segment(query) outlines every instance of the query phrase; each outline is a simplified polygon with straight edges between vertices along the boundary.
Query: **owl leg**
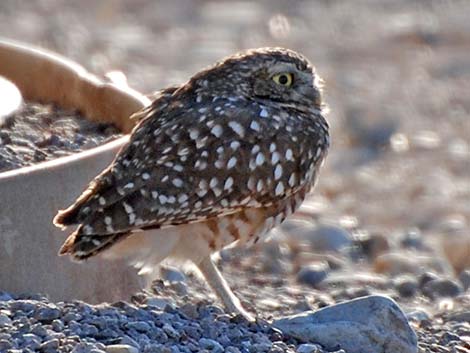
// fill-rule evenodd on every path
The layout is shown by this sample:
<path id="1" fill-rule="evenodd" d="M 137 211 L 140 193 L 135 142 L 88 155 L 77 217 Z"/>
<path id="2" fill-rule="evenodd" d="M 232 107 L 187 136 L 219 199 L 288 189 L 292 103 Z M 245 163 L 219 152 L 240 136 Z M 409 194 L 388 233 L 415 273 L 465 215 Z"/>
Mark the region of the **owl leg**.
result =
<path id="1" fill-rule="evenodd" d="M 224 305 L 227 311 L 234 314 L 240 314 L 249 321 L 255 321 L 252 315 L 245 311 L 241 305 L 240 301 L 234 294 L 229 287 L 227 283 L 209 256 L 197 265 L 200 270 L 204 276 L 207 282 L 217 295 L 220 299 Z"/>

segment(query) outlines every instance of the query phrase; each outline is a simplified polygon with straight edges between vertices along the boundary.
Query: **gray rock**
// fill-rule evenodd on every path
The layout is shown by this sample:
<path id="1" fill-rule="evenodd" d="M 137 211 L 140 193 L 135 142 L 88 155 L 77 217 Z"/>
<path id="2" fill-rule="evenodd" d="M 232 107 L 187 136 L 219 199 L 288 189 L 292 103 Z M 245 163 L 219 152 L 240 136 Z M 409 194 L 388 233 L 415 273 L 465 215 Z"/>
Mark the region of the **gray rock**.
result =
<path id="1" fill-rule="evenodd" d="M 81 315 L 78 314 L 73 312 L 69 312 L 63 316 L 62 319 L 65 323 L 67 323 L 71 321 L 77 321 L 81 319 Z"/>
<path id="2" fill-rule="evenodd" d="M 36 308 L 37 304 L 35 301 L 29 300 L 15 300 L 17 301 L 12 301 L 10 304 L 10 309 L 13 311 L 18 311 L 16 310 L 22 311 L 26 313 L 32 311 Z"/>
<path id="3" fill-rule="evenodd" d="M 90 343 L 81 342 L 73 345 L 75 346 L 71 352 L 72 353 L 91 353 L 92 351 L 92 350 L 96 349 L 96 346 Z"/>
<path id="4" fill-rule="evenodd" d="M 407 231 L 401 236 L 399 240 L 402 247 L 407 248 L 417 249 L 420 250 L 424 248 L 422 235 L 419 229 L 418 228 L 414 228 Z"/>
<path id="5" fill-rule="evenodd" d="M 344 248 L 350 246 L 352 243 L 352 237 L 350 233 L 343 228 L 337 226 L 331 225 L 321 225 L 313 229 L 303 228 L 305 229 L 298 229 L 297 232 L 301 232 L 303 237 L 310 242 L 311 245 L 314 250 L 320 252 L 327 251 L 336 252 L 340 251 Z"/>
<path id="6" fill-rule="evenodd" d="M 96 336 L 99 332 L 98 328 L 96 326 L 85 323 L 81 327 L 81 332 L 83 335 L 90 336 Z"/>
<path id="7" fill-rule="evenodd" d="M 122 345 L 129 345 L 137 348 L 141 348 L 140 347 L 139 343 L 134 340 L 134 339 L 127 335 L 124 335 L 121 340 L 120 343 Z M 144 345 L 145 347 L 145 344 Z"/>
<path id="8" fill-rule="evenodd" d="M 171 282 L 186 282 L 186 276 L 180 271 L 175 268 L 168 266 L 162 266 L 160 269 L 160 274 L 162 279 Z"/>
<path id="9" fill-rule="evenodd" d="M 51 339 L 41 344 L 40 349 L 42 352 L 47 353 L 52 353 L 56 351 L 59 347 L 59 340 L 57 339 Z"/>
<path id="10" fill-rule="evenodd" d="M 173 304 L 170 298 L 150 297 L 146 299 L 145 303 L 149 306 L 155 307 L 156 308 L 162 310 L 168 305 L 172 305 L 173 307 Z"/>
<path id="11" fill-rule="evenodd" d="M 469 270 L 465 270 L 460 273 L 459 275 L 459 279 L 463 287 L 464 292 L 470 288 L 470 268 Z"/>
<path id="12" fill-rule="evenodd" d="M 343 228 L 337 226 L 325 224 L 317 226 L 315 223 L 308 221 L 296 219 L 291 219 L 282 223 L 281 228 L 287 239 L 310 244 L 315 251 L 330 251 L 337 252 L 344 248 L 349 246 L 353 243 L 351 234 Z"/>
<path id="13" fill-rule="evenodd" d="M 161 344 L 157 343 L 150 343 L 145 346 L 143 350 L 143 353 L 161 353 L 162 351 L 163 346 Z"/>
<path id="14" fill-rule="evenodd" d="M 101 342 L 97 342 L 96 344 L 96 348 L 104 351 L 106 350 L 106 345 L 105 345 L 102 343 Z"/>
<path id="15" fill-rule="evenodd" d="M 61 332 L 64 328 L 64 323 L 60 320 L 56 319 L 54 320 L 53 320 L 51 325 L 53 330 L 57 332 Z"/>
<path id="16" fill-rule="evenodd" d="M 415 310 L 410 312 L 406 315 L 408 320 L 411 321 L 421 322 L 423 321 L 430 320 L 431 316 L 429 313 L 424 310 L 420 308 L 420 309 Z"/>
<path id="17" fill-rule="evenodd" d="M 0 292 L 0 301 L 8 301 L 13 299 L 11 295 L 8 293 L 1 291 Z"/>
<path id="18" fill-rule="evenodd" d="M 52 306 L 48 306 L 46 307 L 42 307 L 37 309 L 34 314 L 35 319 L 42 322 L 51 322 L 55 319 L 59 318 L 61 314 L 60 310 L 57 308 Z"/>
<path id="19" fill-rule="evenodd" d="M 236 347 L 232 346 L 228 346 L 227 348 L 226 346 L 225 352 L 228 353 L 241 353 L 241 351 Z"/>
<path id="20" fill-rule="evenodd" d="M 458 295 L 464 291 L 461 286 L 455 281 L 451 279 L 445 278 L 441 278 L 439 279 L 434 279 L 428 282 L 423 286 L 422 290 L 423 294 L 431 298 L 442 297 L 454 297 Z"/>
<path id="21" fill-rule="evenodd" d="M 185 315 L 192 319 L 197 319 L 199 316 L 198 309 L 197 311 L 197 306 L 191 303 L 187 303 L 187 304 L 182 305 L 179 310 Z"/>
<path id="22" fill-rule="evenodd" d="M 449 319 L 453 321 L 470 323 L 470 310 L 466 311 L 464 311 L 453 313 L 450 316 L 449 314 Z"/>
<path id="23" fill-rule="evenodd" d="M 439 276 L 432 272 L 424 272 L 418 277 L 418 281 L 420 289 L 422 290 L 425 285 L 432 280 L 437 279 L 439 279 Z"/>
<path id="24" fill-rule="evenodd" d="M 220 345 L 220 343 L 214 340 L 206 338 L 201 338 L 199 341 L 199 346 L 200 344 L 201 348 L 206 349 L 214 353 L 220 353 L 224 352 L 224 349 L 222 345 Z"/>
<path id="25" fill-rule="evenodd" d="M 402 297 L 411 297 L 415 295 L 418 289 L 418 283 L 416 279 L 412 276 L 399 276 L 395 281 L 395 287 L 397 291 L 400 295 Z"/>
<path id="26" fill-rule="evenodd" d="M 126 327 L 130 329 L 135 329 L 136 331 L 143 332 L 147 332 L 151 330 L 151 326 L 146 322 L 142 321 L 137 321 L 135 322 L 130 322 L 126 324 Z"/>
<path id="27" fill-rule="evenodd" d="M 311 342 L 318 343 L 330 351 L 340 347 L 350 353 L 414 353 L 418 351 L 416 335 L 409 325 L 404 314 L 395 302 L 388 297 L 380 296 L 370 296 L 345 302 L 321 309 L 316 312 L 309 312 L 280 319 L 273 322 L 273 326 L 279 329 L 285 334 L 292 336 L 304 342 Z"/>
<path id="28" fill-rule="evenodd" d="M 307 343 L 309 344 L 303 344 L 299 345 L 296 351 L 298 353 L 314 353 L 321 352 L 321 348 L 317 345 Z"/>
<path id="29" fill-rule="evenodd" d="M 8 340 L 2 339 L 0 339 L 0 352 L 5 352 L 10 349 L 13 348 L 13 344 Z"/>
<path id="30" fill-rule="evenodd" d="M 7 325 L 11 325 L 12 321 L 6 314 L 1 313 L 0 316 L 0 327 L 6 326 Z"/>
<path id="31" fill-rule="evenodd" d="M 186 283 L 184 282 L 178 281 L 180 282 L 171 282 L 170 284 L 170 288 L 172 288 L 179 296 L 183 296 L 187 294 L 188 293 L 188 289 Z"/>
<path id="32" fill-rule="evenodd" d="M 25 343 L 27 347 L 33 350 L 39 349 L 41 344 L 40 345 L 41 340 L 36 335 L 29 333 L 22 335 L 22 338 Z"/>
<path id="33" fill-rule="evenodd" d="M 41 324 L 37 324 L 31 327 L 31 333 L 32 333 L 40 337 L 44 337 L 48 335 L 48 332 L 46 328 Z"/>
<path id="34" fill-rule="evenodd" d="M 139 350 L 135 347 L 129 345 L 121 344 L 118 344 L 114 345 L 110 345 L 106 346 L 106 352 L 109 353 L 139 353 Z"/>
<path id="35" fill-rule="evenodd" d="M 391 247 L 390 243 L 389 236 L 380 231 L 374 231 L 370 232 L 366 231 L 362 235 L 355 240 L 355 244 L 367 258 L 371 260 L 376 258 L 380 255 L 386 253 Z M 357 255 L 354 251 L 357 249 L 355 249 L 351 254 L 353 258 Z"/>
<path id="36" fill-rule="evenodd" d="M 175 339 L 179 339 L 180 335 L 174 328 L 174 327 L 167 323 L 165 324 L 164 324 L 162 328 L 166 335 L 170 337 Z"/>
<path id="37" fill-rule="evenodd" d="M 312 286 L 316 286 L 326 278 L 328 274 L 329 269 L 328 264 L 322 262 L 318 262 L 320 263 L 311 264 L 307 266 L 302 267 L 299 271 L 297 275 L 297 282 L 305 284 Z"/>

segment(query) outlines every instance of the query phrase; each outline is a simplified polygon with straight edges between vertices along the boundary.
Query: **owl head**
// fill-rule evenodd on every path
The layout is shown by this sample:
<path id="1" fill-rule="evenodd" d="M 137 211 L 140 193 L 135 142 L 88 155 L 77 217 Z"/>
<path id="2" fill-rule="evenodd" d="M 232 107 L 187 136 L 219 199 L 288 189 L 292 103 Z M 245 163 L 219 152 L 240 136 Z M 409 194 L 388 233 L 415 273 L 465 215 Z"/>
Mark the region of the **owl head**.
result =
<path id="1" fill-rule="evenodd" d="M 274 104 L 284 107 L 289 107 L 301 110 L 310 108 L 321 109 L 322 102 L 321 95 L 321 79 L 317 76 L 313 67 L 305 57 L 298 53 L 288 49 L 280 48 L 258 48 L 239 53 L 226 58 L 196 75 L 191 80 L 199 94 L 206 92 L 216 93 L 220 96 L 229 96 L 238 95 L 248 99 L 259 101 L 264 104 Z"/>

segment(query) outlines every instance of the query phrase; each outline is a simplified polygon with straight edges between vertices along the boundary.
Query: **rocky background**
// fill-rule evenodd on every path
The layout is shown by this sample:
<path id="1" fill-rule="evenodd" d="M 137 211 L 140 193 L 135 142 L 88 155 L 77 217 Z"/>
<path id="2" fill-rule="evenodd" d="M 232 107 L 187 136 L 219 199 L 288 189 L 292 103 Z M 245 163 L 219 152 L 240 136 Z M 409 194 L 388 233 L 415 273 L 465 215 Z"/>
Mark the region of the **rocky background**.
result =
<path id="1" fill-rule="evenodd" d="M 198 352 L 364 352 L 375 347 L 365 345 L 341 350 L 343 337 L 336 337 L 338 345 L 309 343 L 266 324 L 265 320 L 330 306 L 343 301 L 372 294 L 385 294 L 396 300 L 418 337 L 419 352 L 470 352 L 470 20 L 470 4 L 467 0 L 443 1 L 434 0 L 280 1 L 237 2 L 219 1 L 77 1 L 39 0 L 34 2 L 5 0 L 0 2 L 0 33 L 5 37 L 31 43 L 66 55 L 98 74 L 120 69 L 127 76 L 130 86 L 148 93 L 174 83 L 182 82 L 203 67 L 240 49 L 263 46 L 284 46 L 301 52 L 310 58 L 325 81 L 325 98 L 331 111 L 328 117 L 332 130 L 332 147 L 315 192 L 295 216 L 276 231 L 271 241 L 249 249 L 234 249 L 221 252 L 219 266 L 247 309 L 258 312 L 260 319 L 255 325 L 227 317 L 200 277 L 167 268 L 152 288 L 122 302 L 94 307 L 80 302 L 52 303 L 41 295 L 4 293 L 0 297 L 0 352 L 102 352 Z M 407 332 L 401 323 L 382 332 L 394 339 Z M 362 315 L 368 315 L 368 302 L 363 302 Z M 412 352 L 406 344 L 401 352 Z"/>

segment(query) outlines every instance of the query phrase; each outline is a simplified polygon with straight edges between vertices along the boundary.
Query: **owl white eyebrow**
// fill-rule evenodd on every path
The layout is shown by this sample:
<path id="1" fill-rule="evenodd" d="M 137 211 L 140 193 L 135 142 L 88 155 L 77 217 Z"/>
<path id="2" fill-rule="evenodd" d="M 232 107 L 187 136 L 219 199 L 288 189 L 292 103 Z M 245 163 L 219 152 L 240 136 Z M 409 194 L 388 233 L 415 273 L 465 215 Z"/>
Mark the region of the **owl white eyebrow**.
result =
<path id="1" fill-rule="evenodd" d="M 277 63 L 271 67 L 268 68 L 268 72 L 270 76 L 273 76 L 280 73 L 288 73 L 297 74 L 301 73 L 294 64 L 283 62 L 279 63 Z"/>

